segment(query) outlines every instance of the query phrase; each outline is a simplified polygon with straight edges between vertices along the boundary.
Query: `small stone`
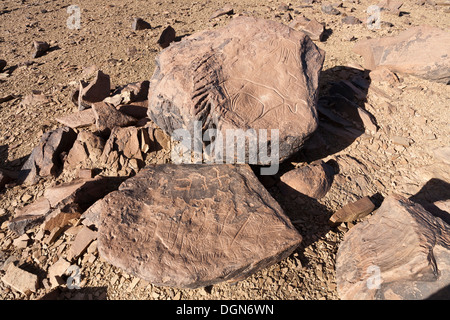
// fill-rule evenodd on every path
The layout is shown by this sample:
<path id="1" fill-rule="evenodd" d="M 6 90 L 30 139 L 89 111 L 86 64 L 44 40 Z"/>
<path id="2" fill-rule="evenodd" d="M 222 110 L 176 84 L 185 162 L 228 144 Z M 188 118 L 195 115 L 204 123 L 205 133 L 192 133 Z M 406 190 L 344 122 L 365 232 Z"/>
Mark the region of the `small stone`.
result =
<path id="1" fill-rule="evenodd" d="M 84 81 L 80 81 L 80 88 L 78 98 L 78 107 L 80 111 L 84 110 L 86 106 L 89 106 L 93 103 L 102 101 L 110 95 L 111 85 L 110 77 L 106 74 L 99 70 L 98 69 L 95 79 L 89 84 L 85 83 Z"/>
<path id="2" fill-rule="evenodd" d="M 95 122 L 95 117 L 94 113 L 92 109 L 87 109 L 85 110 L 76 112 L 68 115 L 56 117 L 55 120 L 66 126 L 67 126 L 73 129 L 83 127 L 87 127 L 94 124 Z"/>
<path id="3" fill-rule="evenodd" d="M 226 5 L 226 6 L 214 12 L 209 18 L 210 21 L 221 16 L 226 15 L 232 15 L 234 12 L 233 7 L 230 5 Z"/>
<path id="4" fill-rule="evenodd" d="M 315 199 L 319 199 L 325 196 L 332 184 L 334 172 L 330 166 L 322 162 L 317 165 L 310 165 L 294 169 L 282 175 L 280 179 L 284 184 L 297 191 L 307 196 Z"/>
<path id="5" fill-rule="evenodd" d="M 18 238 L 14 239 L 13 241 L 13 245 L 18 248 L 21 249 L 23 249 L 27 247 L 29 239 L 29 236 L 26 234 L 24 234 Z"/>
<path id="6" fill-rule="evenodd" d="M 78 233 L 69 250 L 68 255 L 68 259 L 70 260 L 74 260 L 81 256 L 85 251 L 91 243 L 93 241 L 97 238 L 97 232 L 93 231 L 87 227 L 84 226 Z"/>
<path id="7" fill-rule="evenodd" d="M 151 24 L 145 21 L 141 18 L 135 18 L 132 24 L 132 30 L 135 31 L 149 29 L 151 29 Z"/>
<path id="8" fill-rule="evenodd" d="M 336 226 L 344 222 L 351 222 L 362 218 L 366 216 L 374 210 L 375 206 L 368 196 L 366 196 L 352 203 L 346 205 L 340 209 L 330 217 L 329 222 L 332 226 Z"/>
<path id="9" fill-rule="evenodd" d="M 411 144 L 411 139 L 403 137 L 397 136 L 393 136 L 391 140 L 393 144 L 400 145 L 405 147 L 409 147 Z"/>
<path id="10" fill-rule="evenodd" d="M 343 24 L 355 25 L 360 24 L 363 22 L 357 18 L 353 16 L 346 16 L 341 20 Z"/>
<path id="11" fill-rule="evenodd" d="M 174 29 L 170 26 L 167 26 L 163 31 L 157 43 L 161 46 L 162 49 L 167 48 L 170 44 L 171 42 L 175 41 L 176 35 L 176 33 Z"/>
<path id="12" fill-rule="evenodd" d="M 38 289 L 38 279 L 37 275 L 33 274 L 15 266 L 14 263 L 10 263 L 7 269 L 5 274 L 2 279 L 3 282 L 11 287 L 27 296 L 34 292 Z"/>
<path id="13" fill-rule="evenodd" d="M 325 5 L 322 5 L 321 9 L 323 13 L 331 15 L 339 15 L 341 12 L 337 9 L 331 5 L 327 4 L 323 4 Z"/>
<path id="14" fill-rule="evenodd" d="M 124 114 L 119 111 L 112 105 L 108 103 L 104 102 L 92 103 L 92 108 L 94 112 L 95 122 L 97 129 L 101 135 L 109 136 L 113 128 L 118 127 L 123 127 L 131 125 L 136 123 L 138 121 L 136 119 L 130 116 Z"/>
<path id="15" fill-rule="evenodd" d="M 32 56 L 32 58 L 37 58 L 42 56 L 48 51 L 50 47 L 48 43 L 43 41 L 34 41 L 33 44 L 34 50 L 35 50 Z"/>
<path id="16" fill-rule="evenodd" d="M 314 18 L 310 19 L 300 15 L 296 17 L 289 23 L 289 27 L 293 28 L 293 29 L 301 31 L 307 34 L 312 40 L 317 41 L 324 41 L 324 35 L 325 27 Z"/>

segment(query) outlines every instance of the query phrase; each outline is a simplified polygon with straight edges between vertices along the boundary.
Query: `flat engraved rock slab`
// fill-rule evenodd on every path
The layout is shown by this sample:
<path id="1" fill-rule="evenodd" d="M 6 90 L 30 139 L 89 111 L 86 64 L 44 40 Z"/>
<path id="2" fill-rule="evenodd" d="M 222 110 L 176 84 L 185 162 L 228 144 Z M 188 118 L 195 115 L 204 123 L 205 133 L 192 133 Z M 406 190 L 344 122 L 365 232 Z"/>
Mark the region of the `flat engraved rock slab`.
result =
<path id="1" fill-rule="evenodd" d="M 426 26 L 420 26 L 411 28 L 400 33 L 396 36 L 377 39 L 362 40 L 355 45 L 354 52 L 360 55 L 364 58 L 364 66 L 368 69 L 372 70 L 378 67 L 384 67 L 394 72 L 413 75 L 428 80 L 450 84 L 450 42 L 450 31 Z"/>
<path id="2" fill-rule="evenodd" d="M 435 217 L 421 206 L 399 195 L 394 194 L 385 198 L 379 209 L 368 219 L 358 224 L 345 234 L 337 253 L 336 262 L 336 277 L 337 289 L 341 299 L 346 300 L 413 300 L 450 298 L 450 226 L 439 218 Z"/>
<path id="3" fill-rule="evenodd" d="M 324 52 L 316 46 L 308 36 L 285 25 L 273 21 L 242 16 L 234 18 L 227 26 L 213 30 L 202 31 L 171 45 L 160 53 L 156 60 L 156 68 L 151 80 L 149 92 L 149 116 L 156 124 L 170 135 L 177 129 L 186 129 L 194 135 L 194 121 L 201 121 L 204 131 L 208 129 L 218 129 L 225 137 L 226 129 L 256 130 L 263 129 L 279 129 L 279 155 L 281 162 L 299 150 L 308 136 L 317 128 L 318 118 L 316 109 L 318 80 L 324 59 Z"/>
<path id="4" fill-rule="evenodd" d="M 135 176 L 125 181 L 118 190 L 105 197 L 102 204 L 98 243 L 99 252 L 103 259 L 127 272 L 157 285 L 187 288 L 195 288 L 210 285 L 224 281 L 238 281 L 261 269 L 277 262 L 289 256 L 301 242 L 301 237 L 283 212 L 279 205 L 264 188 L 257 179 L 248 165 L 178 165 L 169 164 L 146 167 Z"/>

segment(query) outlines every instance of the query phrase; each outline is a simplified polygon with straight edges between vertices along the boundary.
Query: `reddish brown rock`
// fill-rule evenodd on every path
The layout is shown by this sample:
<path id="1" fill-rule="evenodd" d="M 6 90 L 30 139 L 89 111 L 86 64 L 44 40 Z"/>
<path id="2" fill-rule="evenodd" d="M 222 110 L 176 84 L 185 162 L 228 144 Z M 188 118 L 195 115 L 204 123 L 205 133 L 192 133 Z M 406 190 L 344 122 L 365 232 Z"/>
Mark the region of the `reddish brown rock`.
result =
<path id="1" fill-rule="evenodd" d="M 376 299 L 404 299 L 449 298 L 450 272 L 450 226 L 440 219 L 433 216 L 420 205 L 398 195 L 393 195 L 386 198 L 379 209 L 368 219 L 359 223 L 346 233 L 337 253 L 336 270 L 337 289 L 341 299 L 371 300 Z"/>
<path id="2" fill-rule="evenodd" d="M 96 232 L 92 230 L 87 227 L 83 227 L 77 234 L 69 250 L 68 255 L 68 259 L 70 260 L 74 260 L 81 256 L 83 254 L 93 240 L 94 241 L 97 237 L 97 232 Z"/>
<path id="3" fill-rule="evenodd" d="M 93 125 L 95 122 L 95 117 L 94 113 L 92 109 L 85 109 L 87 110 L 80 111 L 70 114 L 62 116 L 57 117 L 54 119 L 65 126 L 75 129 L 75 128 L 86 127 Z"/>
<path id="4" fill-rule="evenodd" d="M 312 198 L 317 199 L 323 198 L 330 189 L 333 179 L 333 168 L 322 162 L 316 165 L 310 165 L 294 169 L 282 175 L 280 179 L 284 184 L 301 193 Z"/>
<path id="5" fill-rule="evenodd" d="M 144 167 L 143 156 L 141 149 L 140 132 L 142 130 L 146 130 L 145 128 L 127 127 L 123 128 L 115 127 L 112 131 L 106 143 L 100 160 L 106 170 L 114 172 L 124 171 L 122 175 L 127 175 L 130 173 L 129 162 L 130 159 L 135 159 L 139 162 L 139 167 Z"/>
<path id="6" fill-rule="evenodd" d="M 78 106 L 80 111 L 91 105 L 96 102 L 101 102 L 110 95 L 111 87 L 110 76 L 106 74 L 99 70 L 98 69 L 95 79 L 89 84 L 83 81 L 80 81 L 80 88 L 78 96 Z"/>
<path id="7" fill-rule="evenodd" d="M 157 43 L 163 48 L 163 49 L 168 47 L 174 40 L 175 42 L 176 34 L 176 33 L 174 29 L 170 26 L 167 26 L 163 31 Z"/>
<path id="8" fill-rule="evenodd" d="M 299 15 L 292 20 L 289 24 L 289 28 L 290 27 L 296 30 L 301 31 L 307 34 L 312 40 L 317 41 L 323 41 L 324 37 L 325 27 L 314 18 L 310 19 L 306 18 L 305 16 Z"/>
<path id="9" fill-rule="evenodd" d="M 65 168 L 70 170 L 76 168 L 89 168 L 93 169 L 100 166 L 100 158 L 102 154 L 105 144 L 104 139 L 98 136 L 91 132 L 87 131 L 81 131 L 78 135 L 76 140 L 73 145 L 73 146 L 69 152 L 65 161 Z"/>
<path id="10" fill-rule="evenodd" d="M 241 16 L 234 18 L 226 27 L 200 32 L 185 38 L 161 52 L 157 58 L 157 67 L 151 80 L 149 92 L 149 118 L 171 136 L 176 129 L 185 128 L 194 136 L 194 121 L 201 121 L 203 130 L 214 128 L 223 132 L 227 129 L 266 129 L 279 129 L 279 157 L 282 161 L 299 150 L 308 136 L 317 128 L 318 121 L 316 108 L 318 80 L 325 54 L 302 32 L 296 31 L 285 25 L 272 21 Z"/>
<path id="11" fill-rule="evenodd" d="M 396 36 L 377 39 L 371 39 L 358 42 L 354 48 L 354 52 L 364 57 L 364 68 L 371 70 L 380 67 L 387 68 L 393 72 L 413 75 L 425 79 L 445 83 L 449 83 L 450 79 L 450 51 L 450 32 L 432 27 L 423 26 L 419 27 L 414 27 L 402 32 Z"/>
<path id="12" fill-rule="evenodd" d="M 135 124 L 138 121 L 134 118 L 122 113 L 118 110 L 112 105 L 108 103 L 104 102 L 92 103 L 92 108 L 94 112 L 96 126 L 99 133 L 105 136 L 109 136 L 112 129 L 116 127 L 123 127 Z"/>
<path id="13" fill-rule="evenodd" d="M 330 217 L 329 221 L 331 225 L 335 226 L 343 222 L 351 222 L 362 218 L 366 216 L 374 210 L 375 206 L 368 196 L 366 196 L 354 202 L 347 204 L 337 211 Z"/>
<path id="14" fill-rule="evenodd" d="M 46 133 L 42 136 L 40 142 L 33 150 L 30 156 L 21 169 L 18 179 L 18 183 L 35 184 L 42 177 L 53 175 L 57 175 L 61 170 L 63 165 L 61 157 L 62 153 L 68 152 L 72 147 L 77 135 L 70 127 L 63 127 Z"/>
<path id="15" fill-rule="evenodd" d="M 52 187 L 46 189 L 43 196 L 39 198 L 34 202 L 22 208 L 16 210 L 14 217 L 8 225 L 9 229 L 20 235 L 21 235 L 34 226 L 42 224 L 44 229 L 49 231 L 66 223 L 73 218 L 77 218 L 96 201 L 104 196 L 113 190 L 116 190 L 122 180 L 117 178 L 98 177 L 90 180 L 83 179 L 77 180 Z"/>
<path id="16" fill-rule="evenodd" d="M 123 269 L 127 272 L 157 285 L 191 288 L 205 286 L 224 281 L 237 281 L 290 255 L 300 243 L 301 237 L 295 229 L 278 204 L 260 183 L 248 165 L 178 165 L 168 164 L 147 167 L 121 185 L 118 191 L 112 193 L 103 199 L 99 229 L 98 248 L 101 257 L 110 263 Z"/>

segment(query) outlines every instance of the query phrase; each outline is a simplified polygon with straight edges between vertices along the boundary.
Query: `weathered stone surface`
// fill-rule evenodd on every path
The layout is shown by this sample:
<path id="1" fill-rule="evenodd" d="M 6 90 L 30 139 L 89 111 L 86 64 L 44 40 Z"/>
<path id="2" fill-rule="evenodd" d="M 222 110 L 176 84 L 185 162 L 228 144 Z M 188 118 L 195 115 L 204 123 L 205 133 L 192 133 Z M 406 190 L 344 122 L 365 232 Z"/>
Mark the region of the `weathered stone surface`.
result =
<path id="1" fill-rule="evenodd" d="M 330 217 L 329 221 L 331 225 L 335 226 L 343 222 L 351 222 L 362 218 L 366 216 L 374 210 L 375 206 L 368 196 L 366 196 L 354 202 L 347 204 L 337 211 Z"/>
<path id="2" fill-rule="evenodd" d="M 124 114 L 132 117 L 136 119 L 142 119 L 147 117 L 148 107 L 148 101 L 146 100 L 144 101 L 134 102 L 130 104 L 120 105 L 117 108 L 120 112 Z"/>
<path id="3" fill-rule="evenodd" d="M 415 299 L 436 298 L 444 293 L 447 300 L 450 296 L 448 288 L 450 284 L 450 226 L 440 219 L 433 216 L 420 205 L 398 195 L 392 195 L 385 198 L 380 208 L 368 219 L 358 224 L 346 233 L 337 253 L 336 270 L 336 278 L 338 293 L 342 299 Z"/>
<path id="4" fill-rule="evenodd" d="M 145 128 L 127 127 L 122 128 L 120 127 L 115 127 L 111 132 L 110 136 L 106 142 L 103 152 L 100 158 L 100 162 L 103 164 L 104 168 L 113 172 L 118 172 L 122 170 L 128 171 L 129 167 L 129 160 L 134 159 L 138 160 L 139 166 L 144 167 L 143 156 L 141 149 L 140 132 L 142 130 L 146 130 Z"/>
<path id="5" fill-rule="evenodd" d="M 85 109 L 87 110 L 80 111 L 70 114 L 62 116 L 57 117 L 54 119 L 65 126 L 75 129 L 75 128 L 86 127 L 93 125 L 95 122 L 95 117 L 94 113 L 92 109 Z"/>
<path id="6" fill-rule="evenodd" d="M 173 27 L 169 26 L 165 28 L 161 34 L 159 39 L 157 43 L 163 48 L 163 49 L 168 47 L 174 40 L 175 42 L 176 34 L 176 33 Z"/>
<path id="7" fill-rule="evenodd" d="M 294 169 L 282 175 L 280 179 L 281 181 L 293 189 L 312 198 L 317 199 L 324 197 L 330 188 L 333 180 L 333 176 L 334 172 L 332 167 L 322 162 L 316 165 L 310 165 Z"/>
<path id="8" fill-rule="evenodd" d="M 123 269 L 127 272 L 158 285 L 191 288 L 205 286 L 224 281 L 237 281 L 290 255 L 300 242 L 301 237 L 284 214 L 281 208 L 260 183 L 248 165 L 178 165 L 168 164 L 147 167 L 121 185 L 118 191 L 112 193 L 103 199 L 99 229 L 98 248 L 101 257 L 112 264 Z"/>
<path id="9" fill-rule="evenodd" d="M 71 260 L 77 259 L 79 257 L 83 254 L 93 240 L 94 241 L 97 237 L 97 232 L 93 231 L 87 227 L 83 227 L 78 233 L 73 242 L 69 250 L 68 255 L 68 259 Z"/>
<path id="10" fill-rule="evenodd" d="M 74 218 L 79 216 L 96 201 L 104 196 L 113 190 L 116 190 L 122 179 L 115 178 L 97 177 L 96 178 L 87 180 L 81 179 L 55 186 L 46 189 L 43 196 L 39 198 L 34 202 L 22 208 L 16 210 L 14 217 L 9 224 L 9 229 L 20 235 L 36 225 L 43 223 L 43 229 L 50 230 Z"/>
<path id="11" fill-rule="evenodd" d="M 300 15 L 294 18 L 289 24 L 289 27 L 293 28 L 293 29 L 301 31 L 307 34 L 312 40 L 317 41 L 323 41 L 324 35 L 325 27 L 314 18 L 309 19 L 304 16 Z"/>
<path id="12" fill-rule="evenodd" d="M 65 163 L 65 168 L 69 169 L 80 168 L 90 168 L 92 169 L 100 166 L 100 158 L 104 149 L 105 143 L 104 139 L 98 136 L 91 132 L 87 131 L 82 131 L 78 134 L 77 138 L 67 156 Z"/>
<path id="13" fill-rule="evenodd" d="M 63 164 L 60 157 L 63 152 L 68 152 L 73 145 L 77 135 L 70 127 L 63 127 L 46 133 L 42 136 L 40 142 L 33 150 L 30 156 L 21 169 L 18 179 L 18 183 L 32 184 L 36 183 L 40 177 L 45 177 L 51 175 L 56 175 L 62 168 Z"/>
<path id="14" fill-rule="evenodd" d="M 104 102 L 92 103 L 92 108 L 94 112 L 95 118 L 95 122 L 97 129 L 102 135 L 109 136 L 109 135 L 114 127 L 125 127 L 134 124 L 138 121 L 134 118 L 122 113 L 118 110 L 112 105 L 108 103 Z"/>
<path id="15" fill-rule="evenodd" d="M 6 274 L 2 277 L 2 281 L 6 284 L 10 286 L 23 294 L 28 295 L 33 292 L 36 292 L 38 285 L 38 278 L 36 275 L 22 269 L 14 265 L 14 263 L 10 263 L 6 271 Z"/>
<path id="16" fill-rule="evenodd" d="M 182 128 L 187 129 L 194 137 L 194 121 L 201 121 L 203 130 L 216 128 L 224 134 L 226 129 L 255 129 L 279 129 L 279 156 L 282 161 L 299 150 L 308 136 L 316 129 L 318 120 L 316 108 L 318 79 L 324 58 L 324 53 L 302 32 L 297 31 L 277 22 L 241 16 L 235 18 L 225 27 L 213 30 L 203 31 L 184 38 L 160 53 L 157 59 L 157 66 L 152 78 L 149 91 L 149 118 L 170 135 L 177 129 Z"/>
<path id="17" fill-rule="evenodd" d="M 378 67 L 384 67 L 396 73 L 410 74 L 418 77 L 434 81 L 446 83 L 450 83 L 450 54 L 450 32 L 436 28 L 424 26 L 414 27 L 402 32 L 396 36 L 377 39 L 364 40 L 357 43 L 354 48 L 354 52 L 364 57 L 364 65 L 367 69 L 372 70 Z"/>
<path id="18" fill-rule="evenodd" d="M 80 81 L 80 87 L 78 97 L 78 106 L 80 111 L 85 110 L 86 106 L 90 106 L 93 103 L 102 101 L 110 95 L 111 85 L 110 79 L 109 75 L 106 74 L 99 70 L 98 69 L 95 79 L 89 84 L 83 81 Z"/>

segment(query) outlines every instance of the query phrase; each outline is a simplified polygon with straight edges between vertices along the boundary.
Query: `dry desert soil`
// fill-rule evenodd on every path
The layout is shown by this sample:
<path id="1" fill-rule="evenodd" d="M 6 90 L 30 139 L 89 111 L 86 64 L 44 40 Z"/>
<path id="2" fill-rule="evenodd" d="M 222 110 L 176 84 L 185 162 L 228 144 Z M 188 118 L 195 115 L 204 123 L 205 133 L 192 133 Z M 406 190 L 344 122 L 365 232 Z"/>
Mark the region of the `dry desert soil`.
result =
<path id="1" fill-rule="evenodd" d="M 377 2 L 370 0 L 338 1 L 292 1 L 283 6 L 281 1 L 246 0 L 231 2 L 222 1 L 100 0 L 83 1 L 75 0 L 2 0 L 0 4 L 0 59 L 6 60 L 5 74 L 0 81 L 0 168 L 13 171 L 19 170 L 43 134 L 61 126 L 54 118 L 78 110 L 71 100 L 77 84 L 93 66 L 111 76 L 112 87 L 150 79 L 154 71 L 156 55 L 162 50 L 157 43 L 162 30 L 170 24 L 176 31 L 178 39 L 201 30 L 221 27 L 239 14 L 274 20 L 286 24 L 299 15 L 314 18 L 326 26 L 326 39 L 314 43 L 326 52 L 320 83 L 320 97 L 325 96 L 332 83 L 365 74 L 362 58 L 351 51 L 358 40 L 394 35 L 413 26 L 429 25 L 446 29 L 450 28 L 449 7 L 444 1 L 404 1 L 400 14 L 381 12 L 381 28 L 370 30 L 365 23 L 347 25 L 341 21 L 344 16 L 353 16 L 364 22 L 368 19 L 367 8 Z M 319 133 L 295 159 L 281 166 L 278 176 L 288 169 L 321 159 L 334 164 L 338 170 L 330 190 L 325 197 L 319 200 L 284 194 L 271 177 L 262 181 L 272 195 L 280 204 L 303 237 L 303 242 L 291 256 L 236 283 L 223 283 L 200 289 L 179 289 L 157 286 L 135 277 L 103 261 L 98 255 L 94 242 L 85 255 L 76 261 L 81 279 L 81 289 L 70 290 L 64 282 L 51 297 L 61 299 L 215 299 L 338 300 L 335 272 L 336 254 L 344 235 L 356 222 L 329 227 L 328 218 L 344 205 L 368 195 L 378 204 L 387 195 L 397 193 L 409 197 L 419 194 L 431 195 L 433 188 L 448 188 L 449 173 L 432 153 L 434 149 L 450 145 L 449 122 L 450 89 L 448 85 L 399 74 L 396 81 L 372 81 L 361 105 L 376 118 L 377 132 L 363 132 L 350 140 L 332 133 L 327 125 L 319 127 Z M 45 188 L 57 182 L 63 182 L 69 178 L 63 175 L 56 178 L 47 178 L 32 186 L 9 184 L 0 194 L 0 262 L 15 260 L 25 269 L 39 276 L 38 290 L 26 296 L 0 281 L 0 299 L 39 299 L 47 296 L 54 290 L 44 283 L 48 268 L 66 253 L 73 239 L 70 233 L 62 233 L 58 240 L 48 245 L 43 241 L 34 240 L 36 234 L 30 231 L 30 241 L 26 247 L 14 246 L 15 234 L 8 229 L 7 221 L 13 217 L 16 209 L 31 203 L 44 193 Z M 67 22 L 71 15 L 66 9 L 72 5 L 80 6 L 80 29 L 69 29 Z M 35 40 L 49 42 L 50 50 L 39 58 L 32 58 L 32 44 Z M 40 92 L 49 97 L 49 101 L 32 105 L 20 104 L 32 92 Z M 131 27 L 134 17 L 140 17 L 151 24 L 151 29 L 133 31 Z M 222 16 L 210 21 L 211 13 L 230 4 L 235 14 Z M 321 9 L 324 3 L 337 4 L 340 15 L 325 14 Z M 0 279 L 6 271 L 0 268 Z"/>

